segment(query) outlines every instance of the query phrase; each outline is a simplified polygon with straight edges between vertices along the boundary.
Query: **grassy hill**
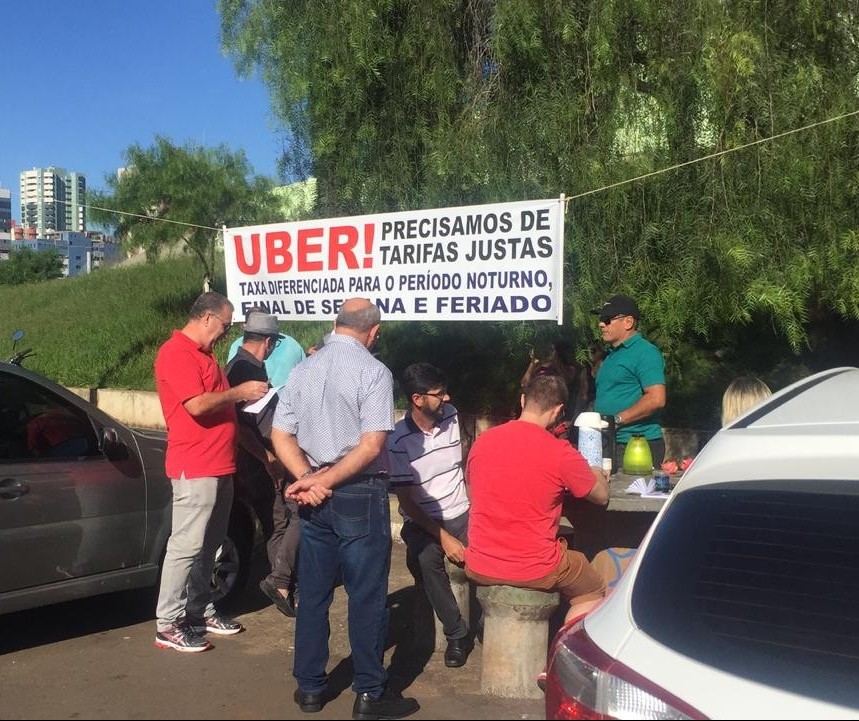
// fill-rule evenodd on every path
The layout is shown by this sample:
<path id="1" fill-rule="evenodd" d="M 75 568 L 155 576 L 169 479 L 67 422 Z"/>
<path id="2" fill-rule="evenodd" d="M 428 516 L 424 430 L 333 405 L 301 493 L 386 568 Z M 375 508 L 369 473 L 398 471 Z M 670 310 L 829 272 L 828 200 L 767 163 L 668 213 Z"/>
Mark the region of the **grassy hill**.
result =
<path id="1" fill-rule="evenodd" d="M 201 291 L 202 277 L 199 267 L 191 257 L 177 256 L 158 261 L 98 270 L 89 276 L 18 286 L 0 286 L 0 359 L 11 356 L 13 330 L 22 329 L 27 333 L 19 348 L 34 348 L 36 355 L 23 361 L 26 366 L 64 385 L 78 387 L 154 390 L 153 365 L 156 351 L 173 330 L 183 326 L 192 303 Z M 518 412 L 519 380 L 528 360 L 528 348 L 534 344 L 534 333 L 545 340 L 566 334 L 551 323 L 480 323 L 472 322 L 424 323 L 384 321 L 385 329 L 377 351 L 397 379 L 407 365 L 418 360 L 432 362 L 447 373 L 453 400 L 463 413 L 483 413 L 504 417 Z M 689 372 L 685 385 L 676 379 L 669 379 L 672 395 L 665 417 L 666 425 L 699 428 L 717 427 L 718 403 L 727 380 L 715 376 L 705 381 Z M 330 322 L 282 322 L 281 328 L 306 348 L 315 343 L 331 326 Z M 224 364 L 229 343 L 242 332 L 238 323 L 215 349 L 220 361 Z M 225 292 L 224 275 L 215 278 L 215 289 Z"/>
<path id="2" fill-rule="evenodd" d="M 192 303 L 201 291 L 202 275 L 192 257 L 176 256 L 149 263 L 140 262 L 97 271 L 87 276 L 16 286 L 0 286 L 0 358 L 7 359 L 12 353 L 11 333 L 21 328 L 26 334 L 18 349 L 33 347 L 37 355 L 25 360 L 24 365 L 66 386 L 154 390 L 153 365 L 156 351 L 173 330 L 183 326 Z M 448 372 L 450 389 L 462 411 L 506 414 L 515 411 L 523 360 L 511 353 L 502 323 L 462 323 L 428 324 L 385 321 L 386 330 L 377 350 L 397 378 L 407 364 L 421 359 L 434 363 Z M 331 322 L 284 322 L 280 326 L 305 348 L 316 343 L 331 327 Z M 220 361 L 224 364 L 229 344 L 242 333 L 238 323 L 215 349 Z M 214 281 L 216 291 L 226 291 L 223 274 Z"/>
<path id="3" fill-rule="evenodd" d="M 153 364 L 157 349 L 173 330 L 183 326 L 192 303 L 201 291 L 201 272 L 191 257 L 178 257 L 152 263 L 143 263 L 100 270 L 87 276 L 18 286 L 0 286 L 0 358 L 6 359 L 11 355 L 13 330 L 22 329 L 26 334 L 18 349 L 33 347 L 37 355 L 23 361 L 26 366 L 66 386 L 125 388 L 154 391 Z M 296 323 L 285 327 L 304 347 L 316 341 L 327 323 Z M 218 355 L 223 363 L 229 342 L 221 342 L 218 347 Z M 230 330 L 229 341 L 241 334 L 240 328 L 235 326 Z M 224 292 L 222 277 L 215 280 L 216 289 Z"/>

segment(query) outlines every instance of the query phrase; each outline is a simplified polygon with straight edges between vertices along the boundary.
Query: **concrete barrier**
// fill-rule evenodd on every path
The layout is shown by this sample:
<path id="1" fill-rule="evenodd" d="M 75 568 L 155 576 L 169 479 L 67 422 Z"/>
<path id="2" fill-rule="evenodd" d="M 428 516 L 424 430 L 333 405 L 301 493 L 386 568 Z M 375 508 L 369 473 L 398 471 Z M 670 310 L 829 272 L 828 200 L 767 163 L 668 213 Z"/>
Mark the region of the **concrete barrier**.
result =
<path id="1" fill-rule="evenodd" d="M 135 428 L 147 428 L 164 430 L 166 426 L 157 393 L 152 391 L 143 391 L 120 389 L 99 389 L 70 387 L 68 390 L 88 401 L 123 424 Z"/>

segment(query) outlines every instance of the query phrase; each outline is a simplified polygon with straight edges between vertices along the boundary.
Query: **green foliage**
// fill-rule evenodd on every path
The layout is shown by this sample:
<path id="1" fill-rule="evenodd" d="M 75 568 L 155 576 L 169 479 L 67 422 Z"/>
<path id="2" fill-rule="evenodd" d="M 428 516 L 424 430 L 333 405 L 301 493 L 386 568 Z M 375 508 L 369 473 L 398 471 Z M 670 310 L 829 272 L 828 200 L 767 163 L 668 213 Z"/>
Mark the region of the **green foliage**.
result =
<path id="1" fill-rule="evenodd" d="M 152 368 L 157 350 L 174 329 L 181 328 L 199 291 L 192 258 L 185 257 L 106 269 L 89 276 L 0 288 L 0 357 L 11 356 L 11 333 L 21 327 L 27 334 L 20 347 L 33 348 L 37 354 L 25 361 L 26 366 L 67 386 L 126 388 L 154 391 Z M 519 381 L 527 365 L 531 346 L 541 352 L 558 337 L 569 339 L 569 332 L 551 323 L 488 323 L 464 322 L 428 324 L 383 321 L 385 329 L 378 348 L 380 358 L 398 378 L 408 364 L 424 359 L 445 370 L 454 401 L 463 413 L 512 417 L 518 412 Z M 818 368 L 809 353 L 796 358 L 787 353 L 785 342 L 763 316 L 755 316 L 742 335 L 732 335 L 703 347 L 686 342 L 674 351 L 669 368 L 669 405 L 665 421 L 668 426 L 717 429 L 720 396 L 731 379 L 741 373 L 755 373 L 776 390 Z M 845 323 L 835 319 L 826 324 L 827 366 L 849 364 L 859 330 L 859 323 Z M 315 344 L 332 326 L 327 322 L 284 322 L 281 327 L 305 348 Z M 215 349 L 222 364 L 230 343 L 242 333 L 239 322 Z M 215 290 L 225 292 L 223 272 L 219 270 L 214 281 Z M 656 333 L 650 337 L 664 348 L 667 338 Z"/>
<path id="2" fill-rule="evenodd" d="M 17 285 L 61 278 L 63 274 L 63 257 L 55 250 L 36 251 L 28 248 L 21 248 L 10 253 L 9 260 L 0 263 L 0 285 Z"/>
<path id="3" fill-rule="evenodd" d="M 105 176 L 109 191 L 102 194 L 92 193 L 90 204 L 107 210 L 91 210 L 91 220 L 115 228 L 117 236 L 128 248 L 144 248 L 149 259 L 156 259 L 163 251 L 179 246 L 192 253 L 198 260 L 206 280 L 213 279 L 215 271 L 215 256 L 222 226 L 238 226 L 278 220 L 279 201 L 271 194 L 272 181 L 261 176 L 254 176 L 243 152 L 232 152 L 224 146 L 205 148 L 192 144 L 178 147 L 165 138 L 156 136 L 154 146 L 146 148 L 133 144 L 125 153 L 127 170 L 120 176 Z"/>
<path id="4" fill-rule="evenodd" d="M 0 317 L 0 357 L 11 357 L 11 333 L 20 328 L 26 332 L 22 347 L 33 347 L 37 354 L 24 362 L 26 366 L 64 385 L 76 387 L 100 387 L 154 390 L 153 365 L 157 349 L 175 329 L 184 326 L 189 311 L 200 290 L 194 270 L 195 261 L 187 256 L 168 260 L 102 269 L 98 273 L 50 282 L 0 288 L 0 306 L 5 310 Z M 325 323 L 283 324 L 284 329 L 306 347 L 317 340 Z M 216 347 L 219 358 L 224 363 L 229 343 L 241 334 L 240 324 L 235 324 L 227 338 Z M 224 293 L 223 259 L 220 255 L 213 288 Z"/>
<path id="5" fill-rule="evenodd" d="M 854 0 L 794 3 L 789 0 L 633 0 L 629 2 L 514 0 L 427 1 L 361 0 L 275 3 L 262 0 L 220 0 L 224 46 L 244 73 L 258 69 L 271 90 L 274 107 L 317 179 L 317 215 L 323 216 L 578 194 L 769 137 L 859 109 L 859 8 Z M 644 331 L 660 341 L 672 373 L 669 391 L 721 376 L 713 370 L 755 369 L 758 360 L 746 341 L 764 328 L 769 345 L 780 353 L 770 367 L 825 367 L 842 349 L 831 330 L 853 328 L 859 320 L 859 282 L 854 271 L 859 259 L 859 125 L 856 116 L 570 201 L 566 227 L 565 335 L 583 348 L 597 334 L 589 310 L 615 291 L 634 295 L 644 312 Z M 501 358 L 521 357 L 523 332 L 499 331 Z M 421 337 L 458 337 L 456 331 L 421 327 Z"/>

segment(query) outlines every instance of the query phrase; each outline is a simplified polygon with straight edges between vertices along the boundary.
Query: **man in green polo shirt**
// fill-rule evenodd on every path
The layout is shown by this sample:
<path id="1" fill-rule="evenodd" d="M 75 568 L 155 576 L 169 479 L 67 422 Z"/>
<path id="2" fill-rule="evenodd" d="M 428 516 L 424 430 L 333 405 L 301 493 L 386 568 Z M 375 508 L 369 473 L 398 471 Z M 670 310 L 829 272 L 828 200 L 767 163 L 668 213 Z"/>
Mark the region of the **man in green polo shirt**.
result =
<path id="1" fill-rule="evenodd" d="M 599 327 L 603 340 L 609 347 L 595 379 L 596 393 L 594 409 L 601 414 L 614 417 L 616 429 L 615 469 L 620 467 L 626 445 L 633 436 L 642 436 L 649 442 L 654 468 L 659 468 L 664 458 L 665 448 L 659 416 L 666 402 L 664 360 L 658 348 L 642 336 L 638 330 L 639 310 L 636 302 L 626 295 L 614 295 L 599 308 L 591 312 L 599 316 Z"/>

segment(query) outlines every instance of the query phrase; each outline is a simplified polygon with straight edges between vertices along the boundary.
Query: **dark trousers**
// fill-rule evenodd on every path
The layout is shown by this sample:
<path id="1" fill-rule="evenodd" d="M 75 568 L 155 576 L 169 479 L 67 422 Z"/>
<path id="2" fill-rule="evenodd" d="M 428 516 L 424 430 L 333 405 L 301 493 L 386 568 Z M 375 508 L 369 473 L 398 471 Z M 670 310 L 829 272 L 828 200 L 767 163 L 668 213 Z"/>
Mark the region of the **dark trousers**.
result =
<path id="1" fill-rule="evenodd" d="M 387 593 L 391 554 L 390 513 L 386 482 L 379 479 L 359 478 L 334 488 L 332 497 L 317 507 L 304 506 L 300 508 L 301 526 L 301 550 L 299 561 L 301 584 L 295 635 L 294 675 L 302 692 L 319 692 L 325 688 L 327 681 L 326 669 L 329 658 L 329 612 L 340 571 L 348 602 L 348 626 L 354 671 L 353 688 L 356 693 L 369 693 L 376 698 L 385 688 L 388 680 L 383 661 L 388 625 Z"/>
<path id="2" fill-rule="evenodd" d="M 295 586 L 297 579 L 297 559 L 299 550 L 300 534 L 300 526 L 298 510 L 298 506 L 293 500 L 284 500 L 282 491 L 287 482 L 284 482 L 278 492 L 274 496 L 272 504 L 272 530 L 266 545 L 267 553 L 271 569 L 269 578 L 277 589 L 290 589 Z"/>
<path id="3" fill-rule="evenodd" d="M 403 526 L 401 536 L 407 547 L 407 565 L 418 586 L 422 586 L 437 617 L 443 625 L 444 634 L 448 640 L 460 639 L 466 637 L 469 631 L 467 622 L 462 616 L 450 585 L 450 580 L 444 565 L 445 555 L 440 543 L 432 536 L 414 522 L 406 521 Z M 441 526 L 464 544 L 467 544 L 468 512 L 450 520 L 436 520 Z"/>

